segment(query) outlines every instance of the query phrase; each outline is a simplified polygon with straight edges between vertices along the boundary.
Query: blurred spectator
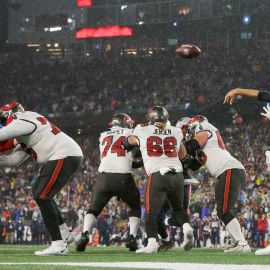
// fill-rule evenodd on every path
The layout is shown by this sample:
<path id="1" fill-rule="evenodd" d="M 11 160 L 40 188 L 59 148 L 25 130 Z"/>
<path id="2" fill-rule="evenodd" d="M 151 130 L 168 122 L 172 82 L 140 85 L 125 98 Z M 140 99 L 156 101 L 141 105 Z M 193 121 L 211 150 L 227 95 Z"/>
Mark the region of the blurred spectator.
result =
<path id="1" fill-rule="evenodd" d="M 220 222 L 218 218 L 216 213 L 212 213 L 210 221 L 211 235 L 211 239 L 212 247 L 220 247 L 220 228 L 221 230 Z"/>
<path id="2" fill-rule="evenodd" d="M 14 242 L 15 227 L 12 220 L 10 219 L 9 219 L 6 226 L 6 243 L 9 244 L 13 244 Z"/>
<path id="3" fill-rule="evenodd" d="M 21 219 L 20 218 L 16 224 L 15 228 L 16 234 L 16 242 L 17 244 L 21 244 L 23 243 L 24 231 L 24 226 Z"/>
<path id="4" fill-rule="evenodd" d="M 259 234 L 258 243 L 258 247 L 263 248 L 265 247 L 265 236 L 267 229 L 267 221 L 265 215 L 263 214 L 258 220 L 258 225 L 257 230 Z"/>

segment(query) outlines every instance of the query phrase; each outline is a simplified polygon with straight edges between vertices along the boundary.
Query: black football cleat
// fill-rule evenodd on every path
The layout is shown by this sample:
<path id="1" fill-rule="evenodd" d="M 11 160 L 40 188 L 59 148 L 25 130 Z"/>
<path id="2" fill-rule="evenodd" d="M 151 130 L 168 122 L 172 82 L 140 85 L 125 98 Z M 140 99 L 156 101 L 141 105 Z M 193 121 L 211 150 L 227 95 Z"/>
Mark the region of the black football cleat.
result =
<path id="1" fill-rule="evenodd" d="M 136 239 L 132 234 L 129 238 L 128 242 L 126 243 L 126 247 L 129 248 L 130 251 L 136 251 L 138 248 L 137 241 Z"/>
<path id="2" fill-rule="evenodd" d="M 76 251 L 79 252 L 84 252 L 89 241 L 89 236 L 88 232 L 84 232 L 83 234 L 82 232 L 81 238 L 77 244 L 76 245 Z"/>
<path id="3" fill-rule="evenodd" d="M 174 247 L 174 244 L 172 240 L 167 241 L 163 241 L 162 239 L 160 246 L 158 248 L 158 252 L 166 251 Z"/>

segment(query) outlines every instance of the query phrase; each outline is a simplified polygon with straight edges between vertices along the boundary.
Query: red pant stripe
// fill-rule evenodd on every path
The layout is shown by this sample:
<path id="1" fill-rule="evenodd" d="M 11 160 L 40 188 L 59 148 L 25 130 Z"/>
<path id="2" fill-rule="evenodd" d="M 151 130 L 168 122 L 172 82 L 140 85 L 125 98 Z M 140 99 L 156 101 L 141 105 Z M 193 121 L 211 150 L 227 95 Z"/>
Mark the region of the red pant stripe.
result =
<path id="1" fill-rule="evenodd" d="M 223 206 L 223 215 L 227 213 L 228 205 L 229 194 L 230 190 L 231 174 L 231 169 L 227 170 L 226 173 L 225 187 L 224 191 Z"/>
<path id="2" fill-rule="evenodd" d="M 149 214 L 150 210 L 150 186 L 152 178 L 152 174 L 150 174 L 148 178 L 147 186 L 146 191 L 146 214 Z"/>
<path id="3" fill-rule="evenodd" d="M 49 181 L 47 185 L 41 194 L 40 193 L 39 199 L 44 199 L 49 192 L 50 192 L 56 181 L 63 165 L 64 161 L 64 159 L 59 159 L 57 163 L 50 180 Z"/>

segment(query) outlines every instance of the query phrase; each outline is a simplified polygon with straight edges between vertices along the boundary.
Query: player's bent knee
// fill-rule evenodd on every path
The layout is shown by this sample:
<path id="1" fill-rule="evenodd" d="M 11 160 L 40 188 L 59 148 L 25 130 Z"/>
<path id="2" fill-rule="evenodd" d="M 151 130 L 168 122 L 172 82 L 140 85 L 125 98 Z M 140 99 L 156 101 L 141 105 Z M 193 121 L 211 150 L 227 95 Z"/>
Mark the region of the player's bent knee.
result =
<path id="1" fill-rule="evenodd" d="M 39 197 L 35 198 L 34 196 L 34 199 L 38 205 L 39 206 L 43 206 L 41 205 L 48 204 L 50 202 L 52 202 L 52 199 L 46 198 L 48 197 L 42 198 Z"/>
<path id="2" fill-rule="evenodd" d="M 223 221 L 224 225 L 225 223 L 225 227 L 233 218 L 234 220 L 234 216 L 231 211 L 227 211 L 224 215 L 222 211 L 217 211 L 217 214 L 220 220 Z"/>

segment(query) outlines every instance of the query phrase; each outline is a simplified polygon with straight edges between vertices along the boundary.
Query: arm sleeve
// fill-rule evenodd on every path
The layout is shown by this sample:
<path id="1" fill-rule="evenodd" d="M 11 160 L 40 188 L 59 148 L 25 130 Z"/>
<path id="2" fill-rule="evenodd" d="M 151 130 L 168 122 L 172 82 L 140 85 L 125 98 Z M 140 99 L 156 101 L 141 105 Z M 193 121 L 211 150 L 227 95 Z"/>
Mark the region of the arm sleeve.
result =
<path id="1" fill-rule="evenodd" d="M 6 155 L 0 156 L 0 168 L 11 167 L 16 167 L 18 166 L 29 158 L 29 155 L 21 149 L 22 148 L 18 145 L 10 155 Z"/>
<path id="2" fill-rule="evenodd" d="M 264 91 L 259 91 L 258 96 L 258 100 L 260 101 L 264 101 L 269 102 L 270 100 L 270 92 Z"/>
<path id="3" fill-rule="evenodd" d="M 26 120 L 20 119 L 16 119 L 18 120 L 13 120 L 10 124 L 0 130 L 0 141 L 3 141 L 15 138 L 20 136 L 32 134 L 30 133 L 34 132 L 37 127 L 35 123 Z"/>

